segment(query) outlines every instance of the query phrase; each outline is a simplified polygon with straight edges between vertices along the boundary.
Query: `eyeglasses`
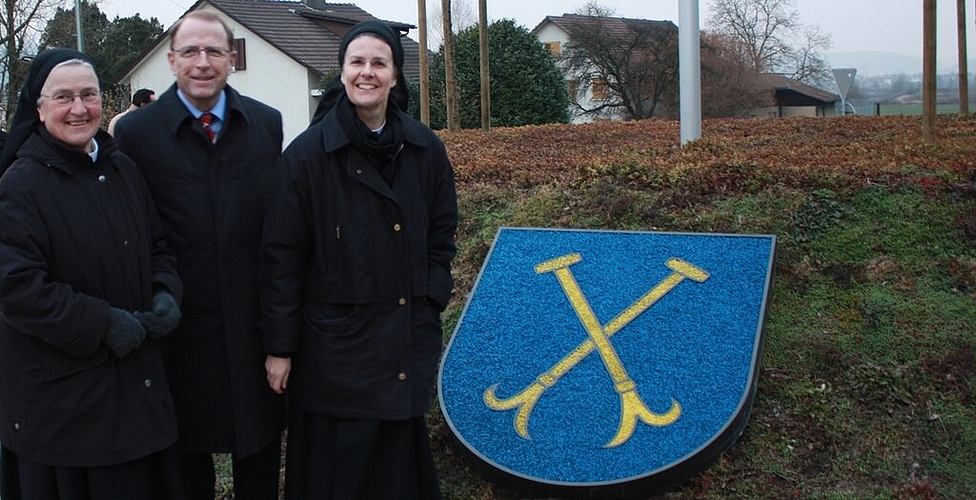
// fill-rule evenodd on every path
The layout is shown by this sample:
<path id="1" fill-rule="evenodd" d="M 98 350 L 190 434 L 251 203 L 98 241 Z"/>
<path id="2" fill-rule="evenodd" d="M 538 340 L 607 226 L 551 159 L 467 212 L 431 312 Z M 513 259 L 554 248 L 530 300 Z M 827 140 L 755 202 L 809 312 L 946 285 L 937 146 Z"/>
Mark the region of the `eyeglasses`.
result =
<path id="1" fill-rule="evenodd" d="M 221 60 L 229 56 L 232 50 L 216 47 L 209 46 L 205 47 L 199 47 L 190 46 L 176 49 L 171 49 L 171 51 L 183 59 L 196 59 L 200 52 L 204 52 L 209 59 L 216 60 Z"/>
<path id="2" fill-rule="evenodd" d="M 101 100 L 101 95 L 99 91 L 92 89 L 88 90 L 84 90 L 79 93 L 61 92 L 51 95 L 45 95 L 41 94 L 41 97 L 49 99 L 59 106 L 65 106 L 73 104 L 76 98 L 80 98 L 83 104 L 88 105 L 99 103 Z"/>

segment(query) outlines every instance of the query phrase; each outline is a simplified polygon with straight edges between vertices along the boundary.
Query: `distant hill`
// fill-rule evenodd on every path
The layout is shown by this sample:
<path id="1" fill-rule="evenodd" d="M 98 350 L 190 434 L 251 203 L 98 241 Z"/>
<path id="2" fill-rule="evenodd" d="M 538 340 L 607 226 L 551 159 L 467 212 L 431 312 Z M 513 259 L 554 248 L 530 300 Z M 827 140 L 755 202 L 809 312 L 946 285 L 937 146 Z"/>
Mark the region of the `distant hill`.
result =
<path id="1" fill-rule="evenodd" d="M 897 74 L 906 74 L 913 75 L 922 73 L 922 57 L 897 53 L 873 51 L 851 51 L 847 52 L 828 53 L 826 59 L 831 67 L 847 67 L 856 68 L 860 76 L 879 76 Z M 943 58 L 938 62 L 937 70 L 938 74 L 951 73 L 957 71 L 957 65 L 954 59 L 947 60 Z M 976 67 L 976 60 L 971 59 L 969 63 L 970 72 Z"/>

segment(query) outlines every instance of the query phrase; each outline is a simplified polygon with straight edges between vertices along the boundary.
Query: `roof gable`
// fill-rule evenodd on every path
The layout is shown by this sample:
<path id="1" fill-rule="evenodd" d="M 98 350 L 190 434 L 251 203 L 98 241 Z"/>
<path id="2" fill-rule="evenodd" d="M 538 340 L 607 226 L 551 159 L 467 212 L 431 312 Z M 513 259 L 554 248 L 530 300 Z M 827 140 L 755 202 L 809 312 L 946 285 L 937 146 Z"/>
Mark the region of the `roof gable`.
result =
<path id="1" fill-rule="evenodd" d="M 542 26 L 548 22 L 553 24 L 570 36 L 574 33 L 599 31 L 607 36 L 624 40 L 632 37 L 636 33 L 647 31 L 677 31 L 677 27 L 670 21 L 651 20 L 615 17 L 591 16 L 576 14 L 564 14 L 560 16 L 548 16 L 533 29 L 534 34 L 538 32 Z"/>
<path id="2" fill-rule="evenodd" d="M 379 19 L 351 3 L 327 3 L 324 9 L 314 9 L 299 1 L 256 0 L 204 0 L 242 25 L 300 64 L 319 73 L 325 73 L 338 69 L 337 56 L 342 37 L 355 24 L 362 21 Z M 411 39 L 402 37 L 406 60 L 404 71 L 406 78 L 417 78 L 419 74 L 418 60 L 419 44 Z M 388 22 L 403 33 L 414 27 L 404 23 Z"/>
<path id="3" fill-rule="evenodd" d="M 186 12 L 197 10 L 208 4 L 230 18 L 309 70 L 324 74 L 339 69 L 337 57 L 342 37 L 355 24 L 362 21 L 379 19 L 351 3 L 323 3 L 323 9 L 313 9 L 306 2 L 271 0 L 198 0 Z M 401 39 L 405 54 L 404 76 L 413 80 L 419 79 L 419 43 L 403 35 Z M 171 26 L 148 47 L 123 76 L 123 81 L 141 61 L 169 38 Z M 385 21 L 404 35 L 415 26 L 405 23 Z"/>

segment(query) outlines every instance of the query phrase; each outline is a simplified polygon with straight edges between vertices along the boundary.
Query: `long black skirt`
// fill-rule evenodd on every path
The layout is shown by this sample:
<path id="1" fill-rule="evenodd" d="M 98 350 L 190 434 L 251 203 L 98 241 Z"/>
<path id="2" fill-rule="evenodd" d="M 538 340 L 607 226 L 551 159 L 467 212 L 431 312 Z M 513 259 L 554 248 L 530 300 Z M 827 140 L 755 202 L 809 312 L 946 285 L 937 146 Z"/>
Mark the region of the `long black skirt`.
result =
<path id="1" fill-rule="evenodd" d="M 417 417 L 402 421 L 383 421 L 352 419 L 340 419 L 307 413 L 298 409 L 291 409 L 286 453 L 285 500 L 440 500 L 441 495 L 424 417 Z"/>
<path id="2" fill-rule="evenodd" d="M 175 448 L 171 447 L 143 458 L 115 465 L 94 467 L 57 467 L 37 463 L 19 456 L 5 447 L 0 447 L 0 497 L 4 500 L 108 500 L 131 499 L 162 500 L 184 500 L 183 489 L 180 477 L 179 460 Z"/>

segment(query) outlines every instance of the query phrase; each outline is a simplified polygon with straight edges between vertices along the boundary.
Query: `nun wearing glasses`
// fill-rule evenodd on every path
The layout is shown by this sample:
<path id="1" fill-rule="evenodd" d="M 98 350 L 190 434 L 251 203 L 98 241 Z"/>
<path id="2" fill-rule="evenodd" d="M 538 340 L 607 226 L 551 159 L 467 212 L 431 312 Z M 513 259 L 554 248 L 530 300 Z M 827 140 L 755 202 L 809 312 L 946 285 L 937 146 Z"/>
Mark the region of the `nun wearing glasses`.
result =
<path id="1" fill-rule="evenodd" d="M 0 161 L 0 370 L 0 496 L 5 500 L 58 499 L 62 500 L 181 499 L 179 468 L 173 445 L 177 436 L 176 419 L 163 367 L 159 339 L 175 328 L 181 316 L 178 301 L 183 289 L 144 181 L 133 162 L 117 150 L 112 139 L 101 127 L 102 101 L 95 70 L 87 55 L 70 49 L 50 49 L 39 54 L 32 62 Z"/>

